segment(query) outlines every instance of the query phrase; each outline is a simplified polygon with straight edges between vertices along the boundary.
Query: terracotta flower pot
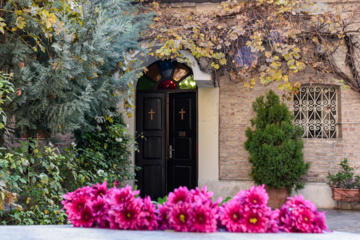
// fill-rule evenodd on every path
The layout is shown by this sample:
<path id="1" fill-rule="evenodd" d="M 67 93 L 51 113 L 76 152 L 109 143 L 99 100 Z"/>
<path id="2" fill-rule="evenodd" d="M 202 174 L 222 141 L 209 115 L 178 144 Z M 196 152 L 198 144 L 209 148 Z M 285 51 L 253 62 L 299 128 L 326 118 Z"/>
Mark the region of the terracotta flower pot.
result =
<path id="1" fill-rule="evenodd" d="M 358 189 L 352 189 L 334 188 L 332 186 L 332 198 L 337 201 L 349 201 L 347 202 L 354 201 L 359 201 L 360 199 L 360 190 Z"/>
<path id="2" fill-rule="evenodd" d="M 277 208 L 280 209 L 285 202 L 287 201 L 287 197 L 289 197 L 290 196 L 288 190 L 284 187 L 283 187 L 279 189 L 272 188 L 274 187 L 265 186 L 265 188 L 269 196 L 269 199 L 268 204 L 273 210 Z"/>

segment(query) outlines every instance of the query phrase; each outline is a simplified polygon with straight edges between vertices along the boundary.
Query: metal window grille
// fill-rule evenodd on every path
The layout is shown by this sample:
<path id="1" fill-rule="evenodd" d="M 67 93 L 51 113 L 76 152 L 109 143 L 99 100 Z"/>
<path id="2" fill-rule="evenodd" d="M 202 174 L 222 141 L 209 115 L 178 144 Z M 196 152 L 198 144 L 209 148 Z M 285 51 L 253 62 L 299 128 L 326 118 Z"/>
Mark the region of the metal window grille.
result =
<path id="1" fill-rule="evenodd" d="M 295 117 L 294 124 L 304 127 L 304 131 L 303 138 L 336 138 L 338 130 L 337 129 L 337 90 L 335 87 L 327 86 L 302 86 L 299 90 L 298 94 L 294 95 L 294 113 Z"/>

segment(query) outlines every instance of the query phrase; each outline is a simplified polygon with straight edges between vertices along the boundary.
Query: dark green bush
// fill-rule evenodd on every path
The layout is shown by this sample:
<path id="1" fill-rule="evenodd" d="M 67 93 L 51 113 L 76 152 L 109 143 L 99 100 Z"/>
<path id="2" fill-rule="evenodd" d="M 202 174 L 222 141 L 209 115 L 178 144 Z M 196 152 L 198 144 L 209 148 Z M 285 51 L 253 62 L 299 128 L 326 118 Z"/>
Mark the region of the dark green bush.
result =
<path id="1" fill-rule="evenodd" d="M 249 160 L 252 166 L 250 175 L 256 184 L 262 184 L 279 189 L 286 186 L 290 193 L 292 189 L 298 190 L 304 187 L 305 182 L 302 178 L 309 170 L 310 164 L 304 162 L 302 150 L 304 146 L 302 138 L 303 129 L 293 126 L 293 115 L 285 104 L 280 102 L 279 96 L 270 90 L 266 95 L 266 100 L 263 95 L 257 98 L 252 107 L 256 115 L 251 121 L 252 128 L 246 128 L 247 141 L 245 143 L 245 148 L 250 154 Z"/>

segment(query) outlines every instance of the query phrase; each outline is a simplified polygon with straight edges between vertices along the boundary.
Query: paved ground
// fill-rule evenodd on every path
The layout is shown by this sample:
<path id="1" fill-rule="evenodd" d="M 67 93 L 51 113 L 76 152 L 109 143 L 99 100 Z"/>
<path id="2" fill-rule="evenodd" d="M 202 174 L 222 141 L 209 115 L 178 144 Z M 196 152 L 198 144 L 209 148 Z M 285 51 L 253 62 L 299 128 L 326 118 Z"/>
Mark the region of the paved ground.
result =
<path id="1" fill-rule="evenodd" d="M 252 234 L 230 233 L 220 232 L 208 234 L 194 233 L 182 233 L 157 231 L 153 232 L 147 231 L 124 231 L 101 229 L 94 229 L 74 228 L 70 226 L 0 226 L 0 240 L 89 240 L 113 240 L 117 239 L 126 240 L 201 240 L 282 240 L 290 239 L 301 240 L 360 240 L 360 211 L 341 210 L 327 210 L 327 222 L 329 229 L 335 232 L 320 234 L 289 234 L 285 233 L 275 234 Z"/>
<path id="2" fill-rule="evenodd" d="M 289 233 L 267 234 L 254 234 L 219 232 L 207 234 L 199 233 L 184 233 L 161 231 L 126 231 L 102 229 L 96 229 L 74 228 L 70 226 L 52 226 L 18 226 L 0 227 L 0 239 L 3 240 L 119 240 L 200 240 L 288 240 L 286 239 L 295 240 L 360 240 L 360 234 L 338 232 L 319 234 L 301 234 Z"/>
<path id="3" fill-rule="evenodd" d="M 342 232 L 349 232 L 356 233 L 360 234 L 360 211 L 348 210 L 326 210 L 327 224 L 330 230 Z"/>

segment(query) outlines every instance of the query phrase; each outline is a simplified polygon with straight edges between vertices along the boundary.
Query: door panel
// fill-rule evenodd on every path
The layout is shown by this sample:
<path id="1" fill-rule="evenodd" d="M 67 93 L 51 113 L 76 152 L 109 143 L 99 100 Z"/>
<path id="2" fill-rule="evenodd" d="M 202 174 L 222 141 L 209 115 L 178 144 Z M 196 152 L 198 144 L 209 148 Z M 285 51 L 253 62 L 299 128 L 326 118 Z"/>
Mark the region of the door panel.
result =
<path id="1" fill-rule="evenodd" d="M 171 123 L 176 125 L 173 126 L 173 131 L 190 131 L 192 130 L 191 121 L 194 116 L 192 115 L 191 114 L 193 100 L 192 102 L 191 98 L 185 97 L 172 97 L 173 103 L 171 106 L 173 106 L 173 120 L 175 120 Z"/>
<path id="2" fill-rule="evenodd" d="M 136 118 L 137 132 L 143 134 L 143 138 L 138 138 L 138 144 L 140 152 L 136 152 L 136 157 L 135 164 L 141 168 L 141 170 L 136 172 L 136 179 L 142 196 L 147 195 L 154 199 L 166 195 L 166 117 L 165 113 L 166 101 L 166 97 L 165 93 L 139 93 L 137 96 Z"/>
<path id="3" fill-rule="evenodd" d="M 175 188 L 177 188 L 179 186 L 186 186 L 190 189 L 191 188 L 193 179 L 192 174 L 192 168 L 189 166 L 184 166 L 180 165 L 180 166 L 175 165 L 174 168 L 174 174 L 173 179 Z"/>
<path id="4" fill-rule="evenodd" d="M 173 152 L 174 160 L 174 161 L 185 160 L 191 161 L 192 160 L 191 156 L 192 150 L 191 138 L 189 137 L 174 137 L 174 143 L 173 148 L 177 150 Z"/>
<path id="5" fill-rule="evenodd" d="M 162 177 L 163 167 L 162 165 L 155 166 L 157 165 L 144 165 L 143 168 L 143 175 L 144 179 L 143 192 L 142 194 L 146 196 L 151 196 L 151 198 L 155 200 L 156 198 L 164 196 L 162 186 L 164 184 Z"/>
<path id="6" fill-rule="evenodd" d="M 163 148 L 161 139 L 163 138 L 159 137 L 147 137 L 145 141 L 144 140 L 143 159 L 144 161 L 150 159 L 160 159 L 162 155 Z"/>
<path id="7" fill-rule="evenodd" d="M 196 131 L 196 93 L 190 92 L 192 93 L 170 93 L 169 98 L 169 143 L 173 149 L 172 158 L 169 157 L 168 164 L 168 192 L 180 186 L 186 186 L 189 188 L 194 188 L 197 184 L 197 174 Z"/>
<path id="8" fill-rule="evenodd" d="M 141 196 L 147 195 L 154 199 L 165 196 L 169 192 L 180 186 L 187 186 L 189 189 L 197 186 L 197 173 L 196 130 L 196 92 L 190 92 L 184 93 L 180 92 L 176 93 L 162 92 L 150 93 L 138 92 L 136 101 L 136 118 L 137 132 L 142 133 L 144 137 L 138 139 L 139 152 L 136 153 L 136 157 L 135 164 L 141 168 L 136 174 L 137 183 L 141 192 Z M 171 159 L 169 152 L 169 144 L 173 149 Z"/>
<path id="9" fill-rule="evenodd" d="M 163 114 L 164 110 L 163 105 L 164 101 L 161 97 L 157 97 L 153 96 L 155 97 L 145 97 L 142 99 L 143 113 L 142 115 L 144 119 L 143 124 L 143 130 L 157 130 L 162 131 L 165 126 L 163 126 L 164 120 L 166 119 L 162 119 Z M 150 94 L 153 95 L 155 94 Z"/>

